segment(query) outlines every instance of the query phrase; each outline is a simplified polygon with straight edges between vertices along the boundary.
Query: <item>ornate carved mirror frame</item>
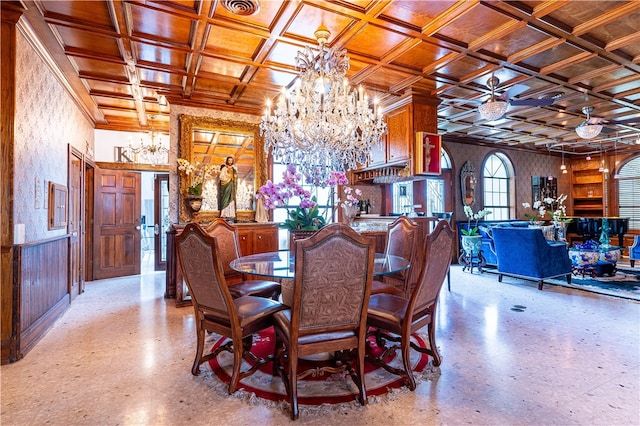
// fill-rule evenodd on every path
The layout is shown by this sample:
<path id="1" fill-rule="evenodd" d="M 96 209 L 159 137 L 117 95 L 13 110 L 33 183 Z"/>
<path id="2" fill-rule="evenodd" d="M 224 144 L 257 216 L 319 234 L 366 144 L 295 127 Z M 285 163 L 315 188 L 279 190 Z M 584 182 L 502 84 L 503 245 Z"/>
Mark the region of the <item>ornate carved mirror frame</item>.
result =
<path id="1" fill-rule="evenodd" d="M 240 222 L 249 222 L 254 220 L 255 212 L 253 205 L 253 197 L 258 188 L 262 186 L 267 180 L 267 163 L 263 140 L 259 133 L 259 124 L 206 117 L 191 116 L 182 114 L 179 118 L 180 128 L 180 136 L 178 157 L 187 159 L 191 163 L 223 164 L 224 160 L 228 155 L 234 157 L 239 173 L 239 181 L 244 176 L 253 176 L 253 182 L 244 182 L 245 188 L 251 192 L 251 200 L 245 200 L 245 204 L 249 204 L 251 208 L 238 209 L 236 218 Z M 219 210 L 205 207 L 213 204 L 204 202 L 203 209 L 197 212 L 192 212 L 187 203 L 187 198 L 189 182 L 182 173 L 178 172 L 180 200 L 179 207 L 179 221 L 184 222 L 194 221 L 199 222 L 208 222 L 220 216 Z M 224 146 L 215 146 L 216 141 L 234 138 L 245 142 L 235 147 L 231 144 Z M 203 141 L 210 137 L 212 149 L 208 149 Z M 253 163 L 248 157 L 253 151 Z M 209 179 L 217 183 L 217 176 Z M 206 182 L 205 187 L 210 186 L 213 182 Z M 215 151 L 214 156 L 210 153 Z"/>
<path id="2" fill-rule="evenodd" d="M 467 161 L 463 166 L 460 173 L 461 196 L 463 205 L 467 206 L 471 206 L 475 203 L 476 199 L 475 189 L 476 185 L 477 179 L 475 175 L 475 170 L 471 162 Z"/>

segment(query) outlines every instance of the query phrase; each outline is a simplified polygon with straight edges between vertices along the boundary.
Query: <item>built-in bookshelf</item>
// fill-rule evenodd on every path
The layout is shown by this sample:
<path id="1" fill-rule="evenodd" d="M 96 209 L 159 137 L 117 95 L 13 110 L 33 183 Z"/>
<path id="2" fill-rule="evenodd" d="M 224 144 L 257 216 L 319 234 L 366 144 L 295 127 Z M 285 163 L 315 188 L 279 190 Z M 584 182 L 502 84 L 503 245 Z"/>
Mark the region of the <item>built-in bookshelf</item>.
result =
<path id="1" fill-rule="evenodd" d="M 604 203 L 606 195 L 604 189 L 604 173 L 599 171 L 599 161 L 573 160 L 571 166 L 571 179 L 573 216 L 588 217 L 600 217 L 604 215 Z"/>

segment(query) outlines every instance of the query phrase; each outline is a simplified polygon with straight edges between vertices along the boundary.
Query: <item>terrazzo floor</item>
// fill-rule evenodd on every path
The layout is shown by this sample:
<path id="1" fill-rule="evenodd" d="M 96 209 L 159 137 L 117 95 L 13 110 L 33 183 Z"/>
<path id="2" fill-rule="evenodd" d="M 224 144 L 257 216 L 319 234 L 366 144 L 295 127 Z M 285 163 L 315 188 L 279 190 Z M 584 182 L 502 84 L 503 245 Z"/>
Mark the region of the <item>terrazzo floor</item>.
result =
<path id="1" fill-rule="evenodd" d="M 451 273 L 451 293 L 443 286 L 437 321 L 437 337 L 443 359 L 440 374 L 435 380 L 422 382 L 414 392 L 402 392 L 362 408 L 343 409 L 320 415 L 302 412 L 297 424 L 322 425 L 427 425 L 431 424 L 528 425 L 640 425 L 640 303 L 549 285 L 539 292 L 535 283 L 506 277 L 501 285 L 494 273 L 468 274 L 455 264 Z M 1 367 L 1 425 L 278 425 L 291 423 L 288 412 L 221 394 L 205 374 L 195 377 L 190 374 L 195 348 L 193 308 L 175 308 L 173 300 L 164 300 L 164 272 L 91 282 L 42 340 L 19 362 Z"/>

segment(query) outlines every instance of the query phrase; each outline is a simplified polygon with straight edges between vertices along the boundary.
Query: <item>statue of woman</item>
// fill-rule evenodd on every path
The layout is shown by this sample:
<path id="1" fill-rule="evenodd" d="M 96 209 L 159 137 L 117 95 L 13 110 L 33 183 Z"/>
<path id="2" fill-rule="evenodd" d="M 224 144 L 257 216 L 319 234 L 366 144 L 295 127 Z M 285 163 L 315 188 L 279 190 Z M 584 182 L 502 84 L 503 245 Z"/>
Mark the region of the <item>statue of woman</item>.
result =
<path id="1" fill-rule="evenodd" d="M 218 205 L 220 210 L 220 216 L 223 218 L 236 218 L 236 194 L 238 173 L 236 168 L 234 165 L 234 157 L 229 156 L 221 167 L 221 170 L 219 176 L 218 201 Z"/>

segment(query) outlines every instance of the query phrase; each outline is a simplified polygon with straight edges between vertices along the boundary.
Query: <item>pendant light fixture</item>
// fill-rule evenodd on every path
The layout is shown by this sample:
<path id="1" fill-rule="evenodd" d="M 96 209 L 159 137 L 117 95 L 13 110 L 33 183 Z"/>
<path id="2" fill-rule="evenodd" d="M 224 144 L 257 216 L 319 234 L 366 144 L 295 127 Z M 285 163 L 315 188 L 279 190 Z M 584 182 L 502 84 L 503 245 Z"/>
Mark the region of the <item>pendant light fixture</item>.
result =
<path id="1" fill-rule="evenodd" d="M 560 168 L 561 169 L 563 174 L 567 174 L 567 168 L 565 164 L 564 155 L 564 151 L 562 151 L 562 164 Z"/>
<path id="2" fill-rule="evenodd" d="M 598 171 L 602 173 L 605 171 L 604 166 L 603 154 L 602 149 L 602 144 L 600 144 L 600 166 L 598 170 Z"/>

